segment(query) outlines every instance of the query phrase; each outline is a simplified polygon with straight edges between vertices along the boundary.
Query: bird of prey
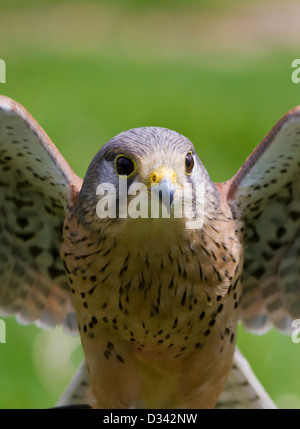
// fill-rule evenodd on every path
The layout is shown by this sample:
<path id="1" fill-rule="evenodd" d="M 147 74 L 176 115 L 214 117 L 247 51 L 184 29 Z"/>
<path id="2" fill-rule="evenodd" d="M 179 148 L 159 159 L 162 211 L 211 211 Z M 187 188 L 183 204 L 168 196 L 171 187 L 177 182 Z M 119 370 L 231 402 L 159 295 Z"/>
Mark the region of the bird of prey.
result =
<path id="1" fill-rule="evenodd" d="M 0 232 L 0 307 L 2 316 L 15 314 L 20 322 L 49 327 L 61 324 L 69 331 L 79 331 L 85 356 L 85 366 L 90 386 L 89 403 L 93 408 L 132 408 L 141 404 L 148 408 L 212 408 L 217 406 L 233 366 L 237 326 L 240 320 L 252 332 L 265 333 L 272 325 L 284 332 L 290 331 L 293 319 L 300 318 L 299 256 L 300 250 L 300 107 L 290 110 L 273 128 L 248 158 L 233 178 L 222 184 L 213 183 L 189 139 L 171 130 L 158 127 L 137 128 L 120 133 L 101 148 L 92 161 L 83 181 L 74 173 L 44 131 L 23 107 L 5 96 L 0 98 Z M 184 189 L 188 189 L 189 210 L 177 210 L 185 206 Z M 151 212 L 154 207 L 160 208 L 157 216 Z"/>

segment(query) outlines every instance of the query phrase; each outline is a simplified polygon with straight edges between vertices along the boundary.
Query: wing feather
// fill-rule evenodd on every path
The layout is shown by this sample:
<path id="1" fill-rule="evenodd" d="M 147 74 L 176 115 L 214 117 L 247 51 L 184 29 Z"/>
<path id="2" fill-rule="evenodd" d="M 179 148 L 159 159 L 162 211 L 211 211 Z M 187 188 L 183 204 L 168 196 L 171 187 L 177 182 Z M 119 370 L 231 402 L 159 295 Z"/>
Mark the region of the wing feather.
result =
<path id="1" fill-rule="evenodd" d="M 245 227 L 244 239 L 245 249 L 245 256 L 243 282 L 244 289 L 241 310 L 242 319 L 246 327 L 253 332 L 262 333 L 268 330 L 273 325 L 282 331 L 287 332 L 291 330 L 292 320 L 300 317 L 300 158 L 300 106 L 288 112 L 273 128 L 256 148 L 233 178 L 228 186 L 228 199 L 237 216 L 243 220 Z"/>
<path id="2" fill-rule="evenodd" d="M 226 385 L 215 407 L 217 409 L 275 409 L 276 406 L 254 374 L 248 362 L 238 349 L 236 347 L 232 365 Z"/>
<path id="3" fill-rule="evenodd" d="M 22 106 L 7 97 L 0 96 L 0 262 L 0 314 L 5 315 L 15 314 L 20 322 L 25 323 L 34 322 L 44 327 L 54 326 L 61 323 L 68 329 L 72 330 L 76 329 L 76 319 L 71 300 L 68 283 L 59 253 L 60 244 L 62 240 L 62 227 L 68 208 L 74 203 L 81 186 L 81 180 L 73 172 L 60 153 L 40 126 Z"/>

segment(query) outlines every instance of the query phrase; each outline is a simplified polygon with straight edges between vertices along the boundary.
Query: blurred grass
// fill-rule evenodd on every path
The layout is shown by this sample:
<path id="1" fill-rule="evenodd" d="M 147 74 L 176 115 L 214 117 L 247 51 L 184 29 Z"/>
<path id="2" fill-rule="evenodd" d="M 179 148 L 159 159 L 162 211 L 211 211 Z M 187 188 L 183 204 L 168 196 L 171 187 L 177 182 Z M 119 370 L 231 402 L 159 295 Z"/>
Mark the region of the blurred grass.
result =
<path id="1" fill-rule="evenodd" d="M 8 33 L 1 48 L 0 55 L 7 63 L 7 84 L 0 84 L 0 91 L 24 105 L 50 136 L 76 173 L 83 177 L 92 157 L 107 140 L 123 130 L 135 127 L 153 125 L 174 129 L 190 138 L 195 145 L 200 157 L 214 181 L 224 181 L 232 176 L 255 146 L 286 111 L 300 103 L 300 87 L 291 82 L 291 60 L 300 56 L 295 51 L 274 49 L 261 53 L 222 52 L 221 46 L 218 53 L 199 49 L 195 54 L 182 46 L 174 56 L 174 45 L 171 53 L 150 42 L 146 47 L 138 41 L 133 45 L 121 34 L 112 42 L 98 48 L 77 50 L 81 34 L 65 46 L 57 41 L 57 50 L 50 33 L 48 45 L 46 38 L 39 43 L 39 35 L 26 26 L 26 44 L 20 35 L 10 38 Z M 69 345 L 65 351 L 61 339 L 56 346 L 51 332 L 42 333 L 34 326 L 20 327 L 14 319 L 7 319 L 7 344 L 0 344 L 0 408 L 43 408 L 53 406 L 82 356 L 78 339 L 65 340 Z M 282 407 L 300 408 L 300 390 L 298 373 L 300 345 L 293 344 L 290 337 L 285 337 L 275 331 L 260 337 L 251 335 L 240 328 L 238 342 L 240 349 L 249 360 L 256 374 L 274 400 Z M 35 6 L 39 10 L 36 2 L 8 2 L 1 0 L 0 5 L 21 23 L 22 11 Z M 61 353 L 62 365 L 50 366 L 54 356 Z M 51 14 L 51 1 L 42 2 L 46 21 L 48 7 Z M 159 11 L 158 2 L 144 2 L 147 7 Z M 63 36 L 64 23 L 60 23 L 57 31 Z M 91 30 L 86 21 L 80 31 Z M 173 2 L 163 1 L 164 6 L 172 8 Z M 75 2 L 77 13 L 79 4 L 85 10 L 85 3 Z M 71 15 L 73 4 L 67 3 Z M 117 9 L 122 0 L 113 4 Z M 11 29 L 13 34 L 14 22 L 12 18 Z M 193 0 L 188 6 L 195 8 Z"/>
<path id="2" fill-rule="evenodd" d="M 189 0 L 184 3 L 180 0 L 99 0 L 89 0 L 89 3 L 101 3 L 110 5 L 114 5 L 118 7 L 123 7 L 135 9 L 153 10 L 153 8 L 159 9 L 164 8 L 176 8 L 183 9 L 195 6 L 199 9 L 204 10 L 208 9 L 209 10 L 222 7 L 225 3 L 221 0 Z M 26 8 L 29 6 L 34 5 L 45 6 L 62 3 L 62 0 L 27 0 L 26 3 L 22 0 L 1 0 L 0 7 L 9 9 L 16 8 Z M 81 0 L 64 0 L 64 3 L 74 4 L 75 3 L 81 3 Z M 230 4 L 233 5 L 240 0 L 230 0 Z M 251 0 L 256 1 L 258 0 Z"/>

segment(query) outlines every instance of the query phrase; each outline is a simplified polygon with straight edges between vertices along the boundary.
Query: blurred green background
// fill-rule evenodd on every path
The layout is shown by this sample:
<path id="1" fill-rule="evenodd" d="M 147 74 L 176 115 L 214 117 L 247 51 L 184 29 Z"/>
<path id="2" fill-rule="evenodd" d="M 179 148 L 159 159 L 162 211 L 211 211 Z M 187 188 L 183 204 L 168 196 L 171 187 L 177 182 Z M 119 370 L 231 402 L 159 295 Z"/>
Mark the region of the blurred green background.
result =
<path id="1" fill-rule="evenodd" d="M 297 1 L 237 1 L 158 0 L 78 1 L 42 1 L 0 0 L 0 58 L 6 61 L 6 84 L 0 84 L 0 92 L 23 104 L 47 132 L 77 174 L 83 176 L 93 156 L 104 143 L 119 132 L 134 127 L 156 125 L 173 129 L 189 137 L 195 145 L 199 155 L 214 181 L 224 181 L 233 175 L 248 155 L 281 116 L 300 103 L 300 86 L 291 82 L 292 60 L 299 57 L 299 26 L 296 20 L 300 10 Z M 0 344 L 0 408 L 43 408 L 53 406 L 66 386 L 82 357 L 79 339 L 67 337 L 59 330 L 43 332 L 34 326 L 23 327 L 17 324 L 14 318 L 6 319 L 6 344 Z M 289 336 L 283 336 L 274 330 L 263 336 L 252 335 L 239 328 L 238 345 L 266 389 L 278 406 L 284 408 L 300 408 L 300 383 L 299 368 L 300 344 L 294 344 Z"/>

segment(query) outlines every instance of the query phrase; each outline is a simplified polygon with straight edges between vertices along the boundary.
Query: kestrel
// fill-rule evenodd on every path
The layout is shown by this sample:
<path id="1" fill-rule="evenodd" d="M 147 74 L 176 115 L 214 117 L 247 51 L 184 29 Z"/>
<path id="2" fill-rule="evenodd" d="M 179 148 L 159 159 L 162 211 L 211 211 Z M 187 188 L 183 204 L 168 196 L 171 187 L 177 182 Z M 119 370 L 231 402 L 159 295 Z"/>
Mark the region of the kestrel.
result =
<path id="1" fill-rule="evenodd" d="M 0 167 L 1 217 L 0 302 L 1 314 L 15 314 L 20 322 L 34 322 L 47 328 L 61 323 L 67 330 L 80 332 L 90 386 L 90 404 L 96 408 L 132 408 L 140 404 L 152 408 L 214 408 L 226 384 L 233 363 L 237 328 L 240 319 L 251 332 L 264 333 L 273 325 L 281 331 L 291 331 L 292 320 L 300 317 L 300 289 L 299 285 L 300 221 L 300 107 L 291 110 L 280 120 L 258 146 L 231 180 L 218 184 L 212 182 L 189 139 L 172 130 L 156 127 L 137 128 L 119 134 L 102 147 L 91 162 L 83 181 L 74 173 L 44 131 L 22 106 L 6 97 L 0 97 Z M 183 190 L 189 188 L 190 211 L 176 215 L 176 208 L 184 206 Z M 98 215 L 100 197 L 106 198 L 107 217 Z M 202 223 L 188 228 L 191 213 Z M 144 202 L 150 203 L 145 215 L 137 215 Z M 153 200 L 160 209 L 158 216 L 152 216 Z M 133 206 L 136 216 L 128 215 Z M 102 196 L 101 185 L 108 187 Z M 200 187 L 202 191 L 200 202 L 197 191 Z"/>

